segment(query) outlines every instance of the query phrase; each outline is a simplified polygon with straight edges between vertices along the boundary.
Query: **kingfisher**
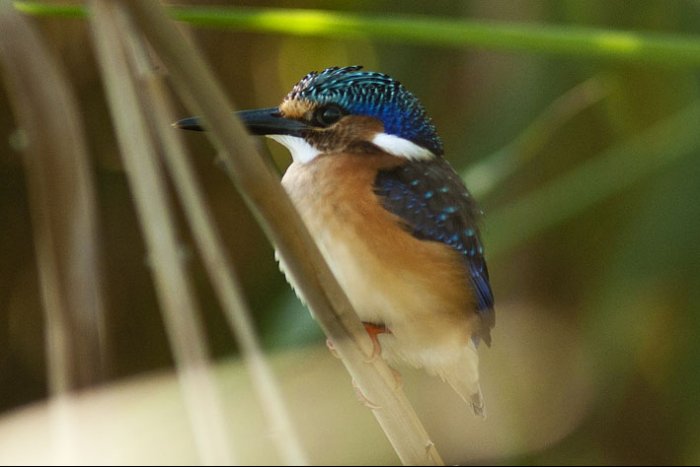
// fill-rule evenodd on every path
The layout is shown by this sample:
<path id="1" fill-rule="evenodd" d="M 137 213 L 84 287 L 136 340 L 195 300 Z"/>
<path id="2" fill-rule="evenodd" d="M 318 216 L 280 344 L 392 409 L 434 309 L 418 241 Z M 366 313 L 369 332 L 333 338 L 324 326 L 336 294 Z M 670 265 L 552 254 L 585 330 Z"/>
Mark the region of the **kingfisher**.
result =
<path id="1" fill-rule="evenodd" d="M 282 183 L 327 262 L 382 356 L 392 364 L 404 362 L 442 377 L 478 415 L 484 416 L 485 410 L 479 380 L 477 347 L 481 341 L 491 345 L 491 330 L 495 323 L 494 300 L 478 226 L 482 213 L 463 182 L 445 158 L 442 141 L 420 101 L 399 82 L 386 74 L 362 70 L 362 66 L 345 66 L 307 73 L 291 90 L 277 107 L 236 112 L 252 134 L 267 136 L 287 147 L 293 160 L 283 176 Z M 175 122 L 176 127 L 192 130 L 204 130 L 197 116 Z"/>

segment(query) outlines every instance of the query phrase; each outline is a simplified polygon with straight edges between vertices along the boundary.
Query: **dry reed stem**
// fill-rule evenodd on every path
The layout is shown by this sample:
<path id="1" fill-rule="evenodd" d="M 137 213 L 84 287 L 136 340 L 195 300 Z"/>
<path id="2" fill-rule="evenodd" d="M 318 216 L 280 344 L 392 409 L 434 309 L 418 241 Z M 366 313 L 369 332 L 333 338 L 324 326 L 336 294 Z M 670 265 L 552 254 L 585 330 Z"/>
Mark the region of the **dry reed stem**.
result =
<path id="1" fill-rule="evenodd" d="M 200 185 L 194 175 L 195 171 L 187 156 L 180 133 L 173 130 L 171 123 L 174 119 L 174 113 L 162 75 L 157 72 L 140 34 L 128 34 L 123 37 L 132 45 L 134 64 L 142 84 L 141 89 L 152 117 L 155 131 L 162 142 L 164 161 L 174 183 L 206 269 L 233 333 L 239 343 L 242 358 L 251 377 L 262 410 L 267 420 L 271 440 L 286 465 L 308 465 L 308 459 L 294 430 L 277 381 L 265 357 L 251 319 L 251 315 L 233 265 L 229 259 L 223 242 L 217 230 Z"/>
<path id="2" fill-rule="evenodd" d="M 107 353 L 105 341 L 105 311 L 102 289 L 103 277 L 99 252 L 95 188 L 81 122 L 72 91 L 57 61 L 47 50 L 40 37 L 26 18 L 16 13 L 10 1 L 2 0 L 0 20 L 0 50 L 11 98 L 20 129 L 24 132 L 28 143 L 23 158 L 29 195 L 38 273 L 44 312 L 49 391 L 54 397 L 72 389 L 87 387 L 103 380 L 106 371 Z"/>
<path id="3" fill-rule="evenodd" d="M 140 99 L 137 81 L 129 60 L 130 51 L 125 48 L 124 35 L 137 33 L 130 27 L 122 2 L 106 0 L 91 0 L 88 4 L 91 11 L 90 23 L 96 53 L 103 77 L 121 151 L 147 247 L 164 320 L 176 362 L 178 377 L 182 386 L 186 406 L 202 462 L 206 464 L 230 464 L 232 459 L 224 417 L 224 411 L 209 362 L 198 305 L 187 272 L 176 231 L 173 210 L 168 198 L 166 183 L 157 155 L 158 148 L 151 132 L 150 111 Z"/>

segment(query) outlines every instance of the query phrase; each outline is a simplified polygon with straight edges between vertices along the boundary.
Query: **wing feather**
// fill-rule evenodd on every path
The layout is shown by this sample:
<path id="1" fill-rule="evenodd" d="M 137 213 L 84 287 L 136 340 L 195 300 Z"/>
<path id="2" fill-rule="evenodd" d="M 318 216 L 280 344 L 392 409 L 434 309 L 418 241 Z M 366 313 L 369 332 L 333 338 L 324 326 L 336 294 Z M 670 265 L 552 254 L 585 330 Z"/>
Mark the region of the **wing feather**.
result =
<path id="1" fill-rule="evenodd" d="M 476 298 L 476 310 L 482 320 L 482 329 L 475 341 L 481 338 L 490 346 L 490 329 L 495 325 L 494 300 L 477 223 L 481 213 L 461 179 L 444 158 L 436 158 L 431 160 L 409 162 L 397 168 L 379 171 L 375 180 L 374 191 L 380 198 L 384 208 L 401 218 L 410 232 L 417 238 L 445 243 L 462 255 L 466 268 L 465 272 Z"/>

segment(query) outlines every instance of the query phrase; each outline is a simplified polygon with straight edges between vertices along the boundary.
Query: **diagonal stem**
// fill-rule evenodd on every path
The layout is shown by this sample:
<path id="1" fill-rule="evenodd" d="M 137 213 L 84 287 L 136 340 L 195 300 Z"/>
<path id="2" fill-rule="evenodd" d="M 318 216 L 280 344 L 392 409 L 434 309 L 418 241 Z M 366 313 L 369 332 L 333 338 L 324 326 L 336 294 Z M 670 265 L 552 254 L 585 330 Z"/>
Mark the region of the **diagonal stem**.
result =
<path id="1" fill-rule="evenodd" d="M 371 342 L 345 295 L 328 268 L 281 185 L 278 177 L 258 154 L 240 122 L 233 117 L 230 106 L 222 90 L 202 60 L 184 40 L 156 1 L 133 0 L 128 2 L 138 23 L 158 55 L 162 59 L 172 76 L 177 89 L 195 112 L 203 116 L 216 145 L 223 151 L 228 172 L 276 248 L 321 326 L 334 343 L 336 349 L 346 367 L 366 397 L 380 407 L 372 411 L 404 464 L 442 465 L 442 460 L 403 392 L 395 387 L 394 374 L 382 359 L 366 362 L 374 349 Z"/>
<path id="2" fill-rule="evenodd" d="M 103 77 L 120 147 L 148 250 L 158 296 L 161 303 L 166 330 L 172 346 L 186 407 L 190 418 L 201 460 L 206 464 L 230 464 L 231 460 L 223 407 L 209 363 L 199 308 L 185 266 L 175 226 L 174 214 L 167 195 L 166 182 L 157 157 L 158 148 L 149 130 L 148 112 L 140 101 L 138 88 L 123 37 L 132 33 L 121 2 L 110 0 L 91 0 L 89 4 L 91 11 L 91 27 L 97 56 Z"/>
<path id="3" fill-rule="evenodd" d="M 308 460 L 295 431 L 275 377 L 265 357 L 253 325 L 250 312 L 233 265 L 228 259 L 224 243 L 217 230 L 200 185 L 194 175 L 195 171 L 188 158 L 179 132 L 173 131 L 171 124 L 174 114 L 162 74 L 157 72 L 140 33 L 124 35 L 131 44 L 132 59 L 137 70 L 142 92 L 158 138 L 162 141 L 164 162 L 174 182 L 186 216 L 194 234 L 194 238 L 215 291 L 219 298 L 231 329 L 239 343 L 243 360 L 253 382 L 260 405 L 267 420 L 272 441 L 276 446 L 281 457 L 287 465 L 308 465 Z"/>

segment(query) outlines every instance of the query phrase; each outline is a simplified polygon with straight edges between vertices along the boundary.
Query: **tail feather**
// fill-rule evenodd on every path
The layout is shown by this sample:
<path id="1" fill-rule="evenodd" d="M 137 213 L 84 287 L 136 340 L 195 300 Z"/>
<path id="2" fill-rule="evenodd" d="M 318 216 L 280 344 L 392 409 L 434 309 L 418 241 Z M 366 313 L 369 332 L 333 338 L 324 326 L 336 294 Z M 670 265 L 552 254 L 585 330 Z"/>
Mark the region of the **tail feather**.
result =
<path id="1" fill-rule="evenodd" d="M 481 390 L 477 382 L 476 392 L 473 387 L 474 386 L 465 387 L 460 380 L 446 380 L 450 385 L 458 394 L 472 409 L 475 415 L 485 419 L 486 417 L 486 408 Z"/>
<path id="2" fill-rule="evenodd" d="M 443 378 L 467 404 L 471 406 L 476 415 L 486 419 L 486 411 L 483 397 L 479 383 L 478 360 L 477 349 L 472 341 L 464 349 L 462 356 L 452 365 L 448 368 L 444 368 L 440 373 Z"/>

